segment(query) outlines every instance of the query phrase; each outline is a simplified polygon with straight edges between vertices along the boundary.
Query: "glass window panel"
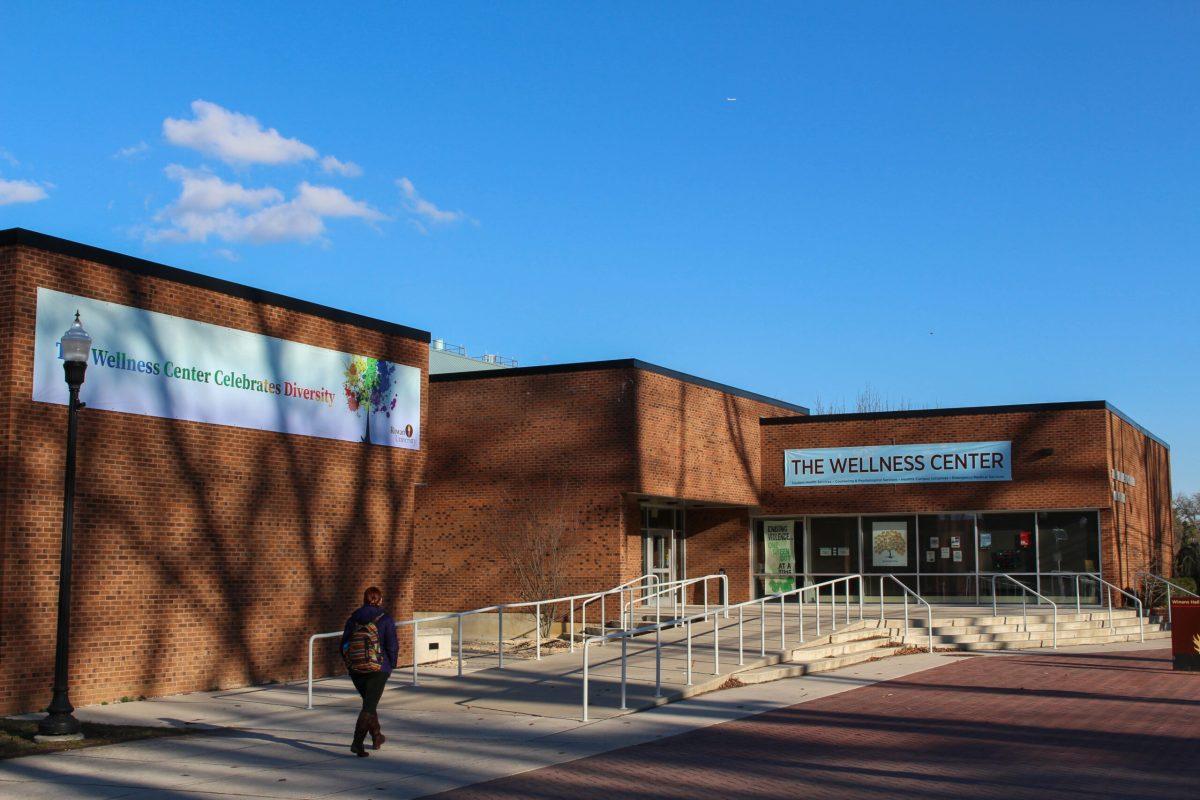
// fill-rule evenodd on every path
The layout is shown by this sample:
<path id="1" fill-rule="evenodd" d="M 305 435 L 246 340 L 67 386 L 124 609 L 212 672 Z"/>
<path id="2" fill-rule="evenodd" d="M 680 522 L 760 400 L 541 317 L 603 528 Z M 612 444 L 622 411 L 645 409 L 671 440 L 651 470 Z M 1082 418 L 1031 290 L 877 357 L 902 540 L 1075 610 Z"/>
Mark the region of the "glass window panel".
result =
<path id="1" fill-rule="evenodd" d="M 1099 571 L 1099 542 L 1097 513 L 1092 511 L 1038 512 L 1038 542 L 1041 572 L 1086 572 L 1093 573 Z"/>
<path id="2" fill-rule="evenodd" d="M 1035 573 L 1037 560 L 1034 537 L 1034 515 L 1030 513 L 1006 513 L 1002 514 L 980 514 L 979 527 L 978 559 L 981 572 L 1021 573 Z"/>
<path id="3" fill-rule="evenodd" d="M 813 517 L 808 519 L 809 527 L 809 554 L 812 574 L 845 574 L 858 572 L 859 558 L 858 552 L 859 536 L 859 522 L 857 517 Z"/>
<path id="4" fill-rule="evenodd" d="M 921 592 L 934 600 L 945 600 L 969 598 L 974 599 L 977 591 L 975 579 L 971 575 L 976 570 L 975 519 L 974 514 L 940 514 L 936 515 L 923 515 L 919 517 L 920 549 Z"/>
<path id="5" fill-rule="evenodd" d="M 862 518 L 862 530 L 864 553 L 864 573 L 917 573 L 917 557 L 916 518 L 911 516 L 868 516 Z"/>

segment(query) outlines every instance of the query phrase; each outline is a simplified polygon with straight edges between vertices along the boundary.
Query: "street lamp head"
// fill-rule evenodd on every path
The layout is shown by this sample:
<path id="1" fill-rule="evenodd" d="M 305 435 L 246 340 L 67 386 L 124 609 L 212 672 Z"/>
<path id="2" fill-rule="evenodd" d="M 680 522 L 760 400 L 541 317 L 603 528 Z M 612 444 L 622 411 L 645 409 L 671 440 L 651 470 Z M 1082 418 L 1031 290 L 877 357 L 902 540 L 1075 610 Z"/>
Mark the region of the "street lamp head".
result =
<path id="1" fill-rule="evenodd" d="M 70 362 L 86 363 L 88 359 L 92 338 L 83 327 L 80 318 L 79 312 L 77 310 L 74 322 L 61 338 L 61 349 L 63 361 Z"/>

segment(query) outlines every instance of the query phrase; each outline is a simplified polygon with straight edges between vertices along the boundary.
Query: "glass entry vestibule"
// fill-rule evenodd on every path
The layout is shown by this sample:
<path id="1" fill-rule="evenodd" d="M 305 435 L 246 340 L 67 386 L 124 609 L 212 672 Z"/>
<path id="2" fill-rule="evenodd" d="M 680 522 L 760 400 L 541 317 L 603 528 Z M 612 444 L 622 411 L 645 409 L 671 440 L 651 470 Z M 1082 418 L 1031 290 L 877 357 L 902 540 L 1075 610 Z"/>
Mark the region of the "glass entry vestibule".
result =
<path id="1" fill-rule="evenodd" d="M 1099 585 L 1085 576 L 1101 573 L 1099 512 L 1090 509 L 1025 512 L 960 512 L 927 514 L 804 516 L 755 520 L 752 525 L 754 583 L 758 597 L 848 574 L 878 575 L 891 574 L 932 602 L 991 602 L 993 574 L 1008 573 L 1050 598 L 1075 601 L 1077 581 L 1083 602 L 1098 602 Z M 1007 581 L 1000 581 L 995 591 L 1000 599 L 1009 599 L 1020 590 Z M 865 595 L 878 597 L 879 582 L 868 580 Z"/>
<path id="2" fill-rule="evenodd" d="M 653 574 L 658 580 L 659 585 L 686 578 L 685 510 L 681 508 L 646 505 L 642 507 L 642 531 L 644 551 L 644 574 Z"/>

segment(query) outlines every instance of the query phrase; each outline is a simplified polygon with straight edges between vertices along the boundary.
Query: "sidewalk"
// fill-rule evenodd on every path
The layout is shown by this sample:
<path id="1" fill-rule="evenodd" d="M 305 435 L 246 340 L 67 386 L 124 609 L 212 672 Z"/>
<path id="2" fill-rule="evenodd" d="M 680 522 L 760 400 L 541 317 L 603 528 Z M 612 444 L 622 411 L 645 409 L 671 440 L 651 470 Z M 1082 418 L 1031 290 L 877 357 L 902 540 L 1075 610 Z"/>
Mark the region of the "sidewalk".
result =
<path id="1" fill-rule="evenodd" d="M 953 660 L 941 655 L 916 655 L 883 660 L 832 673 L 721 691 L 635 714 L 586 723 L 563 717 L 520 714 L 468 707 L 447 677 L 415 690 L 396 685 L 385 694 L 380 713 L 390 742 L 368 759 L 356 759 L 348 753 L 348 740 L 357 708 L 352 686 L 344 679 L 323 682 L 317 707 L 304 710 L 304 684 L 186 695 L 79 710 L 79 717 L 102 722 L 158 723 L 213 728 L 212 732 L 180 738 L 150 740 L 0 762 L 0 798 L 35 800 L 42 798 L 128 798 L 132 800 L 194 800 L 221 797 L 260 798 L 411 798 L 568 761 L 843 692 L 861 686 L 914 673 Z"/>

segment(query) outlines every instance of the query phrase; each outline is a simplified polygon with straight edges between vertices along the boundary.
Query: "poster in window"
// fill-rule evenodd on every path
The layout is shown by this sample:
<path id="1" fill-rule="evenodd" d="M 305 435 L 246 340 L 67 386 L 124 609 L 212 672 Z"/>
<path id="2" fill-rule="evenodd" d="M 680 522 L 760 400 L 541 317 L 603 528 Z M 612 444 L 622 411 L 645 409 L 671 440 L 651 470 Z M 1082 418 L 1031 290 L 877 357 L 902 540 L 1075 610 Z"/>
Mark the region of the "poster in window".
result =
<path id="1" fill-rule="evenodd" d="M 765 588 L 768 593 L 789 591 L 795 588 L 795 578 L 787 574 L 795 572 L 794 545 L 794 520 L 764 522 L 764 541 L 765 571 L 770 576 L 765 579 Z"/>
<path id="2" fill-rule="evenodd" d="M 945 559 L 950 558 L 950 547 L 941 547 L 940 550 L 940 558 Z"/>
<path id="3" fill-rule="evenodd" d="M 926 563 L 934 563 L 936 558 L 936 550 L 926 550 Z"/>
<path id="4" fill-rule="evenodd" d="M 980 533 L 979 538 L 980 548 L 986 549 L 991 547 L 992 543 L 992 533 Z"/>
<path id="5" fill-rule="evenodd" d="M 939 537 L 935 536 L 931 536 L 929 540 L 929 547 L 936 550 L 939 546 Z"/>
<path id="6" fill-rule="evenodd" d="M 953 554 L 953 562 L 963 562 L 963 550 L 955 550 Z"/>
<path id="7" fill-rule="evenodd" d="M 950 544 L 951 548 L 958 548 L 961 546 L 960 537 L 958 536 L 950 536 Z"/>
<path id="8" fill-rule="evenodd" d="M 872 522 L 872 534 L 873 566 L 907 567 L 907 522 Z"/>

